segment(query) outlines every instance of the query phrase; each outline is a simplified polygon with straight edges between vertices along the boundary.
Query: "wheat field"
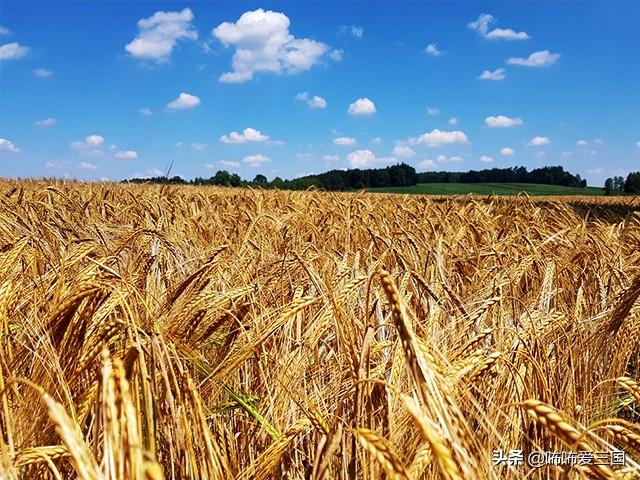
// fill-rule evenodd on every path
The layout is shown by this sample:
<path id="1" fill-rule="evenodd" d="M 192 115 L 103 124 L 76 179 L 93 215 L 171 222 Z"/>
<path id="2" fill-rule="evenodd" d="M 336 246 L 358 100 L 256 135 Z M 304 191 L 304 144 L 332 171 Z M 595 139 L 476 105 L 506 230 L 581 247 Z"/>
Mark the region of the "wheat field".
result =
<path id="1" fill-rule="evenodd" d="M 358 193 L 282 192 L 235 188 L 0 181 L 0 477 L 9 479 L 56 478 L 105 479 L 511 479 L 640 478 L 640 394 L 638 352 L 640 318 L 640 203 L 637 199 L 426 197 Z M 499 451 L 626 452 L 625 466 L 601 464 L 531 466 L 496 464 L 494 454 Z"/>

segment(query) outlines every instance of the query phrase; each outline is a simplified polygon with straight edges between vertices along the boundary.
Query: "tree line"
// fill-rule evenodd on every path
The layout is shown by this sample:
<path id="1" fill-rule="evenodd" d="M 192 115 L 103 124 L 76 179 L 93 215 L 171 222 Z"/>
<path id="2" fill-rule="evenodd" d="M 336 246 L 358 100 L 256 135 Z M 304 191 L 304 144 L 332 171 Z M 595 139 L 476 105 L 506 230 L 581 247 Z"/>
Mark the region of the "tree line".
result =
<path id="1" fill-rule="evenodd" d="M 611 178 L 607 178 L 604 185 L 604 191 L 605 195 L 634 194 L 640 194 L 640 172 L 630 172 L 626 180 L 622 177 L 618 176 Z"/>
<path id="2" fill-rule="evenodd" d="M 305 176 L 290 180 L 284 180 L 278 176 L 270 181 L 262 174 L 256 175 L 252 181 L 243 180 L 238 174 L 232 174 L 225 170 L 219 170 L 210 178 L 197 177 L 191 180 L 186 180 L 178 176 L 168 177 L 136 178 L 127 181 L 133 183 L 147 183 L 207 185 L 230 186 L 234 187 L 249 186 L 264 188 L 275 188 L 287 190 L 302 190 L 313 187 L 323 190 L 342 191 L 381 187 L 398 187 L 411 186 L 421 183 L 531 183 L 580 187 L 586 187 L 586 180 L 565 170 L 561 166 L 543 167 L 528 171 L 525 167 L 497 168 L 464 172 L 425 172 L 417 173 L 414 167 L 403 163 L 381 168 L 367 169 L 333 170 L 324 173 Z"/>

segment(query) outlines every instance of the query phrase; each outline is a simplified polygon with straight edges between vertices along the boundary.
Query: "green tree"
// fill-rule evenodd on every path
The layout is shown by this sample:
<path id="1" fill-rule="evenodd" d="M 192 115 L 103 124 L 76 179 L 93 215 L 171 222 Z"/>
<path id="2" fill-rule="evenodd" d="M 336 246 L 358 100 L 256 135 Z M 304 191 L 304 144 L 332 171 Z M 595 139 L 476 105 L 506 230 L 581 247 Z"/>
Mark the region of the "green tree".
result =
<path id="1" fill-rule="evenodd" d="M 614 190 L 614 183 L 612 178 L 607 178 L 604 185 L 604 191 L 605 195 L 612 195 Z"/>
<path id="2" fill-rule="evenodd" d="M 267 183 L 267 177 L 261 174 L 257 174 L 255 177 L 254 176 L 253 183 L 259 186 L 265 186 Z"/>
<path id="3" fill-rule="evenodd" d="M 624 178 L 620 176 L 617 176 L 613 178 L 613 187 L 615 194 L 619 194 L 624 192 L 625 182 Z"/>
<path id="4" fill-rule="evenodd" d="M 624 192 L 632 194 L 640 194 L 640 172 L 631 172 L 627 177 L 626 181 L 624 185 Z"/>

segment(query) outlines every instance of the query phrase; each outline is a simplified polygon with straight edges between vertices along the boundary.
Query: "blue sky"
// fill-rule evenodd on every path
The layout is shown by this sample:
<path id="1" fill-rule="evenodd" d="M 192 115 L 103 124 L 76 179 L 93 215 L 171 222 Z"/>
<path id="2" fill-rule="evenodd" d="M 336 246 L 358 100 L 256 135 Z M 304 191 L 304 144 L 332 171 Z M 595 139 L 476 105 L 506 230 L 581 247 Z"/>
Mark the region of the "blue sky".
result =
<path id="1" fill-rule="evenodd" d="M 588 179 L 590 185 L 602 185 L 606 177 L 640 170 L 640 2 L 260 2 L 109 2 L 1 1 L 0 12 L 0 177 L 48 176 L 111 180 L 160 174 L 173 161 L 173 174 L 208 177 L 223 168 L 250 180 L 258 173 L 286 178 L 338 168 L 382 166 L 403 161 L 419 170 L 465 170 L 495 167 L 560 165 Z"/>

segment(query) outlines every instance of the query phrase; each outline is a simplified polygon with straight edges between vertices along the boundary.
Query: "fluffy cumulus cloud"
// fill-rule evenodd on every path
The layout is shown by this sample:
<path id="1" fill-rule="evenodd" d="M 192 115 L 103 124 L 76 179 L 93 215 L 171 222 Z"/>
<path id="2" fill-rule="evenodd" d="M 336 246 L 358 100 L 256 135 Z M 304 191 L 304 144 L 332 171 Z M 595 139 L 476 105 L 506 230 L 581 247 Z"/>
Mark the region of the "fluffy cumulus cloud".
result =
<path id="1" fill-rule="evenodd" d="M 428 115 L 434 116 L 439 115 L 440 111 L 438 108 L 434 107 L 427 107 L 426 110 Z"/>
<path id="2" fill-rule="evenodd" d="M 492 163 L 496 160 L 492 157 L 487 155 L 482 155 L 479 160 L 484 163 Z"/>
<path id="3" fill-rule="evenodd" d="M 251 155 L 247 156 L 242 159 L 242 162 L 247 164 L 252 167 L 257 167 L 263 164 L 268 163 L 272 160 L 271 159 L 261 154 L 257 154 L 255 155 Z"/>
<path id="4" fill-rule="evenodd" d="M 552 53 L 547 50 L 531 53 L 527 58 L 519 57 L 512 57 L 507 60 L 507 64 L 531 67 L 547 67 L 553 65 L 560 58 L 560 54 L 556 53 Z"/>
<path id="5" fill-rule="evenodd" d="M 180 110 L 191 109 L 197 107 L 201 102 L 199 97 L 192 95 L 188 93 L 182 92 L 176 99 L 172 101 L 167 104 L 167 108 L 170 110 Z"/>
<path id="6" fill-rule="evenodd" d="M 394 147 L 393 151 L 393 155 L 402 158 L 410 158 L 415 156 L 416 155 L 415 151 L 411 148 L 407 146 L 403 146 L 402 145 Z"/>
<path id="7" fill-rule="evenodd" d="M 441 55 L 442 55 L 443 52 L 437 48 L 437 44 L 431 43 L 425 48 L 425 53 L 426 53 L 431 56 L 437 57 Z"/>
<path id="8" fill-rule="evenodd" d="M 266 11 L 260 8 L 254 11 L 245 12 L 235 23 L 225 22 L 213 29 L 212 34 L 226 46 L 235 48 L 232 60 L 232 71 L 224 73 L 219 77 L 219 82 L 238 83 L 251 80 L 255 73 L 261 72 L 282 73 L 292 74 L 308 70 L 320 61 L 330 48 L 324 43 L 304 38 L 297 38 L 289 33 L 290 20 L 285 14 L 272 11 Z"/>
<path id="9" fill-rule="evenodd" d="M 352 146 L 356 144 L 356 139 L 351 137 L 338 137 L 333 140 L 334 145 L 345 146 Z"/>
<path id="10" fill-rule="evenodd" d="M 52 70 L 42 67 L 33 70 L 33 74 L 37 77 L 44 78 L 52 76 L 54 73 Z"/>
<path id="11" fill-rule="evenodd" d="M 515 152 L 512 148 L 506 147 L 504 147 L 500 149 L 500 154 L 504 156 L 510 156 L 515 154 Z"/>
<path id="12" fill-rule="evenodd" d="M 159 11 L 154 13 L 151 17 L 142 19 L 138 21 L 139 32 L 136 38 L 125 46 L 125 50 L 131 55 L 136 58 L 153 61 L 160 63 L 168 61 L 176 45 L 179 40 L 196 40 L 198 35 L 191 23 L 194 17 L 190 9 L 186 8 L 179 12 L 171 12 Z"/>
<path id="13" fill-rule="evenodd" d="M 146 108 L 141 108 L 137 111 L 142 115 L 147 116 L 151 116 L 153 115 L 153 111 L 149 108 L 148 108 L 144 107 Z"/>
<path id="14" fill-rule="evenodd" d="M 484 70 L 478 78 L 482 80 L 498 81 L 506 79 L 506 70 L 503 68 L 499 68 L 493 71 Z"/>
<path id="15" fill-rule="evenodd" d="M 85 169 L 96 170 L 98 169 L 97 165 L 87 162 L 81 162 L 78 164 L 78 168 L 81 169 Z"/>
<path id="16" fill-rule="evenodd" d="M 99 135 L 93 134 L 88 136 L 82 141 L 75 141 L 71 143 L 72 148 L 80 150 L 84 149 L 88 149 L 101 147 L 104 142 L 104 138 Z"/>
<path id="17" fill-rule="evenodd" d="M 398 162 L 397 158 L 393 156 L 387 157 L 378 157 L 371 151 L 367 149 L 363 150 L 359 150 L 349 153 L 346 157 L 347 164 L 351 168 L 368 168 L 374 166 L 380 166 L 393 164 Z"/>
<path id="18" fill-rule="evenodd" d="M 20 153 L 20 149 L 15 146 L 12 141 L 2 138 L 0 138 L 0 151 L 5 151 L 13 153 Z"/>
<path id="19" fill-rule="evenodd" d="M 546 145 L 550 144 L 550 140 L 548 137 L 542 136 L 533 136 L 535 137 L 531 138 L 527 144 L 527 146 L 533 147 L 537 147 Z"/>
<path id="20" fill-rule="evenodd" d="M 26 55 L 30 48 L 19 45 L 19 44 L 15 42 L 6 44 L 0 46 L 0 60 L 15 60 L 20 58 Z"/>
<path id="21" fill-rule="evenodd" d="M 448 156 L 441 154 L 434 159 L 425 158 L 417 165 L 421 168 L 426 169 L 433 169 L 442 168 L 441 165 L 451 163 L 456 163 L 463 162 L 463 158 L 459 156 Z"/>
<path id="22" fill-rule="evenodd" d="M 376 113 L 376 107 L 373 101 L 365 97 L 366 98 L 358 98 L 355 102 L 351 103 L 347 111 L 348 114 L 352 116 L 366 116 L 371 115 Z"/>
<path id="23" fill-rule="evenodd" d="M 468 28 L 478 32 L 484 38 L 495 40 L 525 40 L 530 38 L 528 34 L 523 31 L 519 32 L 509 29 L 496 28 L 492 29 L 489 28 L 492 23 L 496 22 L 496 20 L 492 15 L 483 13 L 478 18 L 478 19 L 468 24 Z"/>
<path id="24" fill-rule="evenodd" d="M 0 35 L 3 36 L 8 36 L 12 34 L 12 32 L 7 28 L 3 26 L 0 26 Z"/>
<path id="25" fill-rule="evenodd" d="M 448 122 L 449 125 L 457 125 L 459 122 L 458 118 L 454 117 L 453 117 L 449 119 Z"/>
<path id="26" fill-rule="evenodd" d="M 53 118 L 44 118 L 46 119 L 38 120 L 34 123 L 39 126 L 48 127 L 54 126 L 57 124 L 57 120 Z"/>
<path id="27" fill-rule="evenodd" d="M 231 133 L 220 136 L 220 142 L 227 144 L 240 144 L 250 142 L 263 142 L 269 140 L 270 137 L 253 128 L 248 127 L 244 129 L 242 133 L 239 133 L 233 130 Z"/>
<path id="28" fill-rule="evenodd" d="M 636 141 L 636 145 L 639 149 L 640 147 L 640 140 Z"/>
<path id="29" fill-rule="evenodd" d="M 367 150 L 359 150 L 349 153 L 346 158 L 348 165 L 352 168 L 364 168 L 370 166 L 375 162 L 376 158 L 375 154 L 371 150 L 365 149 Z"/>
<path id="30" fill-rule="evenodd" d="M 581 146 L 587 146 L 589 141 L 582 139 L 578 141 L 577 141 L 576 145 Z"/>
<path id="31" fill-rule="evenodd" d="M 119 151 L 115 153 L 115 156 L 120 159 L 136 159 L 138 156 L 137 152 L 132 150 L 126 150 L 124 151 Z"/>
<path id="32" fill-rule="evenodd" d="M 440 154 L 436 158 L 436 162 L 441 164 L 452 163 L 456 163 L 463 162 L 463 158 L 459 156 L 456 155 L 452 156 L 448 156 Z"/>
<path id="33" fill-rule="evenodd" d="M 323 156 L 323 160 L 326 162 L 330 162 L 329 163 L 338 161 L 341 158 L 337 155 L 334 155 L 328 154 Z"/>
<path id="34" fill-rule="evenodd" d="M 498 115 L 496 116 L 490 116 L 485 118 L 485 124 L 490 128 L 506 128 L 516 126 L 524 124 L 523 123 L 522 119 L 518 117 L 514 118 L 502 115 Z"/>
<path id="35" fill-rule="evenodd" d="M 300 101 L 305 101 L 309 107 L 314 108 L 323 109 L 327 107 L 327 103 L 324 98 L 316 95 L 312 96 L 306 92 L 302 92 L 297 94 L 295 98 Z"/>
<path id="36" fill-rule="evenodd" d="M 459 144 L 468 144 L 469 142 L 468 138 L 464 132 L 458 130 L 450 131 L 442 131 L 438 129 L 433 129 L 433 130 L 418 137 L 411 137 L 408 142 L 413 145 L 419 145 L 423 144 L 432 147 L 438 147 L 446 145 Z"/>

